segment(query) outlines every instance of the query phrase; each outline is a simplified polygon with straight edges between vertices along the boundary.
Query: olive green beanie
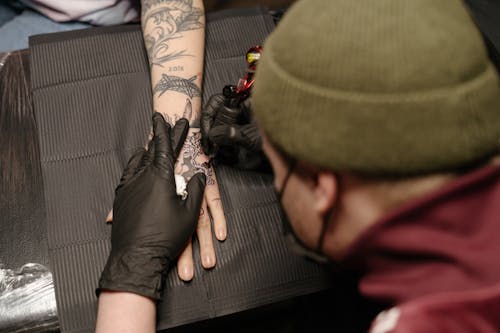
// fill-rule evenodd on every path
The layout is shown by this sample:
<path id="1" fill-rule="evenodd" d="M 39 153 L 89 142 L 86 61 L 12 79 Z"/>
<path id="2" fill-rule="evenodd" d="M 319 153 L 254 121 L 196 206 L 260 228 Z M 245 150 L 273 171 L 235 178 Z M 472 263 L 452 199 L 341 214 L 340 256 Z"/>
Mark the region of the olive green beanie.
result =
<path id="1" fill-rule="evenodd" d="M 494 154 L 498 149 L 500 134 L 500 87 L 496 71 L 488 59 L 481 36 L 461 1 L 457 0 L 299 0 L 288 10 L 280 23 L 264 44 L 263 53 L 257 68 L 253 97 L 253 103 L 257 121 L 273 142 L 291 156 L 334 171 L 350 171 L 371 175 L 413 175 L 459 168 Z"/>

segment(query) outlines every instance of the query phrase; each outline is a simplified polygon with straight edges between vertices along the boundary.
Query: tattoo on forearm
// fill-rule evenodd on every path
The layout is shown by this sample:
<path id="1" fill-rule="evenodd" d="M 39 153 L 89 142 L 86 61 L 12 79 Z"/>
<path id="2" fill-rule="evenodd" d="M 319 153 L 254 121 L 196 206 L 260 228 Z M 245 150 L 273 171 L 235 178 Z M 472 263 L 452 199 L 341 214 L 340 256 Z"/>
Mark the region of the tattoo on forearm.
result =
<path id="1" fill-rule="evenodd" d="M 203 159 L 204 154 L 200 144 L 200 140 L 201 132 L 194 132 L 187 137 L 183 147 L 183 151 L 179 158 L 176 172 L 186 177 L 184 178 L 190 179 L 195 173 L 202 172 L 206 175 L 207 185 L 211 185 L 215 184 L 214 175 L 210 163 L 206 162 L 200 162 L 199 159 Z"/>
<path id="2" fill-rule="evenodd" d="M 198 77 L 196 75 L 188 79 L 176 76 L 170 76 L 162 73 L 162 78 L 156 85 L 153 90 L 153 94 L 159 93 L 159 97 L 168 91 L 174 91 L 185 94 L 191 99 L 194 97 L 201 97 L 201 89 L 196 85 L 195 81 Z"/>
<path id="3" fill-rule="evenodd" d="M 168 70 L 170 72 L 180 72 L 184 71 L 184 67 L 179 65 L 180 66 L 170 66 Z"/>
<path id="4" fill-rule="evenodd" d="M 190 99 L 188 97 L 186 100 L 186 104 L 185 109 L 183 115 L 183 117 L 189 121 L 191 121 L 192 113 L 192 104 Z"/>
<path id="5" fill-rule="evenodd" d="M 199 113 L 195 113 L 194 114 L 191 100 L 188 98 L 186 98 L 186 104 L 184 112 L 183 117 L 189 120 L 190 126 L 192 128 L 200 128 L 200 115 Z"/>
<path id="6" fill-rule="evenodd" d="M 145 33 L 145 42 L 151 68 L 155 65 L 162 67 L 164 63 L 181 57 L 192 56 L 186 53 L 186 50 L 170 51 L 169 41 L 173 39 L 181 38 L 183 32 L 200 29 L 205 26 L 202 22 L 203 10 L 199 8 L 193 7 L 193 0 L 142 0 L 142 22 Z"/>
<path id="7" fill-rule="evenodd" d="M 199 128 L 200 116 L 193 98 L 201 97 L 201 85 L 196 83 L 201 74 L 195 75 L 188 78 L 182 77 L 193 74 L 184 72 L 190 68 L 180 61 L 172 61 L 185 58 L 197 56 L 190 53 L 188 46 L 175 47 L 179 44 L 174 40 L 184 38 L 187 32 L 204 29 L 204 9 L 193 6 L 193 0 L 141 0 L 142 10 L 142 17 L 141 22 L 144 35 L 145 45 L 149 59 L 150 68 L 157 66 L 161 68 L 161 77 L 153 87 L 153 94 L 158 98 L 168 92 L 176 92 L 186 96 L 186 103 L 183 112 L 161 112 L 166 120 L 172 127 L 182 117 L 188 119 L 191 127 Z M 182 171 L 176 173 L 186 176 L 195 172 L 203 171 L 207 176 L 207 184 L 215 183 L 212 177 L 212 170 L 209 163 L 203 162 L 205 157 L 200 146 L 200 134 L 188 136 L 178 163 Z"/>
<path id="8" fill-rule="evenodd" d="M 163 112 L 161 114 L 163 115 L 165 120 L 171 127 L 175 126 L 175 124 L 177 121 L 178 120 L 176 116 L 175 119 L 171 119 L 173 118 L 168 114 Z"/>
<path id="9" fill-rule="evenodd" d="M 200 121 L 199 116 L 195 115 L 193 117 L 192 105 L 191 100 L 187 98 L 186 101 L 186 105 L 182 117 L 188 120 L 191 128 L 199 128 L 200 126 Z M 175 124 L 180 118 L 176 113 L 172 116 L 164 112 L 160 113 L 164 116 L 165 121 L 173 127 Z"/>

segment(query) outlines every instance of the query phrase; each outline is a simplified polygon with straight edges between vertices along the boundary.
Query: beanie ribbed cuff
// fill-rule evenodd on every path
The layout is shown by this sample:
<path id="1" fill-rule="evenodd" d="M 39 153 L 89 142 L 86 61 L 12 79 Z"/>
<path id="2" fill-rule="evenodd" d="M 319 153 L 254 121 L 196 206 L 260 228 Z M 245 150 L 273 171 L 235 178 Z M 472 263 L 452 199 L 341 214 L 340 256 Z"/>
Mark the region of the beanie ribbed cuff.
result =
<path id="1" fill-rule="evenodd" d="M 258 123 L 267 133 L 271 140 L 290 155 L 322 167 L 337 171 L 349 171 L 370 175 L 412 175 L 459 168 L 497 152 L 500 136 L 500 92 L 497 74 L 492 64 L 485 60 L 483 71 L 459 84 L 438 89 L 393 94 L 387 93 L 368 93 L 330 89 L 315 85 L 293 76 L 279 65 L 272 47 L 274 35 L 265 42 L 262 57 L 258 66 L 253 94 L 253 106 Z"/>

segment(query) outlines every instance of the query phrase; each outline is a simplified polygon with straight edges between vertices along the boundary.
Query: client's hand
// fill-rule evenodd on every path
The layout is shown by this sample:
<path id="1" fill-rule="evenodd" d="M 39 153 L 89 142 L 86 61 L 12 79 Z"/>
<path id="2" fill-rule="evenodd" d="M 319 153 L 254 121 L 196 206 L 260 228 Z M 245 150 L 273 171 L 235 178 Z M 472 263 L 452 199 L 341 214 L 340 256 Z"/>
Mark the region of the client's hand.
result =
<path id="1" fill-rule="evenodd" d="M 143 148 L 131 157 L 117 188 L 113 209 L 112 248 L 106 265 L 101 275 L 97 292 L 104 290 L 131 292 L 157 300 L 161 298 L 165 275 L 171 264 L 183 249 L 195 230 L 202 201 L 206 181 L 204 173 L 196 173 L 187 184 L 187 198 L 183 199 L 177 195 L 174 173 L 174 164 L 186 137 L 189 125 L 186 119 L 180 119 L 172 130 L 160 113 L 154 113 L 153 124 L 154 137 L 147 152 Z"/>
<path id="2" fill-rule="evenodd" d="M 202 110 L 201 121 L 202 146 L 206 154 L 211 155 L 215 155 L 217 159 L 224 163 L 243 169 L 257 169 L 267 165 L 267 161 L 262 151 L 262 141 L 260 134 L 253 117 L 250 97 L 234 106 L 228 107 L 224 96 L 219 94 L 211 96 L 206 106 Z"/>
<path id="3" fill-rule="evenodd" d="M 186 179 L 190 179 L 196 172 L 203 172 L 206 176 L 206 186 L 204 195 L 204 199 L 201 208 L 196 233 L 200 249 L 200 255 L 202 266 L 206 269 L 213 268 L 216 264 L 216 257 L 212 234 L 214 233 L 218 241 L 225 241 L 227 234 L 227 228 L 220 194 L 214 168 L 210 163 L 209 158 L 203 153 L 200 142 L 201 138 L 200 130 L 197 128 L 191 128 L 180 154 L 176 166 L 176 173 Z M 194 275 L 194 262 L 193 257 L 192 242 L 189 242 L 185 249 L 180 256 L 177 265 L 178 275 L 182 280 L 187 281 L 191 280 Z M 213 231 L 210 217 L 210 215 L 213 219 Z"/>
<path id="4" fill-rule="evenodd" d="M 199 241 L 201 262 L 203 267 L 207 269 L 213 268 L 216 264 L 216 257 L 212 233 L 211 216 L 213 220 L 213 231 L 218 241 L 224 241 L 227 236 L 227 226 L 217 180 L 213 166 L 209 162 L 209 158 L 204 154 L 200 144 L 201 138 L 200 128 L 190 128 L 188 133 L 176 149 L 182 149 L 180 153 L 176 150 L 177 161 L 175 165 L 175 174 L 181 176 L 177 178 L 177 181 L 188 180 L 200 171 L 206 175 L 206 186 L 202 204 L 200 209 L 198 223 L 196 229 L 196 235 Z M 194 275 L 194 263 L 191 237 L 190 240 L 181 254 L 178 260 L 177 265 L 178 274 L 179 278 L 185 281 L 190 281 Z M 111 210 L 106 219 L 107 223 L 113 223 L 113 210 Z"/>

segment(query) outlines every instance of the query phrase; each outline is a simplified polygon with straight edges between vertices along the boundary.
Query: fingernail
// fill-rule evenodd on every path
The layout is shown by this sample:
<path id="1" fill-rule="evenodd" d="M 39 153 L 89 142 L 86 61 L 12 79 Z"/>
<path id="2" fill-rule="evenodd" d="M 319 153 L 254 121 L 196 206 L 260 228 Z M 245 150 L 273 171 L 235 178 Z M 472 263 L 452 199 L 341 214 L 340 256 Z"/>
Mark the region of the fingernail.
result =
<path id="1" fill-rule="evenodd" d="M 193 275 L 193 272 L 191 267 L 189 266 L 184 266 L 182 270 L 183 274 L 183 278 L 187 280 L 188 280 L 192 279 Z"/>
<path id="2" fill-rule="evenodd" d="M 220 241 L 222 241 L 226 239 L 226 231 L 222 229 L 217 231 L 217 239 Z"/>
<path id="3" fill-rule="evenodd" d="M 207 256 L 209 255 L 205 256 L 204 262 L 204 266 L 207 268 L 209 268 L 213 266 L 214 261 L 211 256 Z"/>

